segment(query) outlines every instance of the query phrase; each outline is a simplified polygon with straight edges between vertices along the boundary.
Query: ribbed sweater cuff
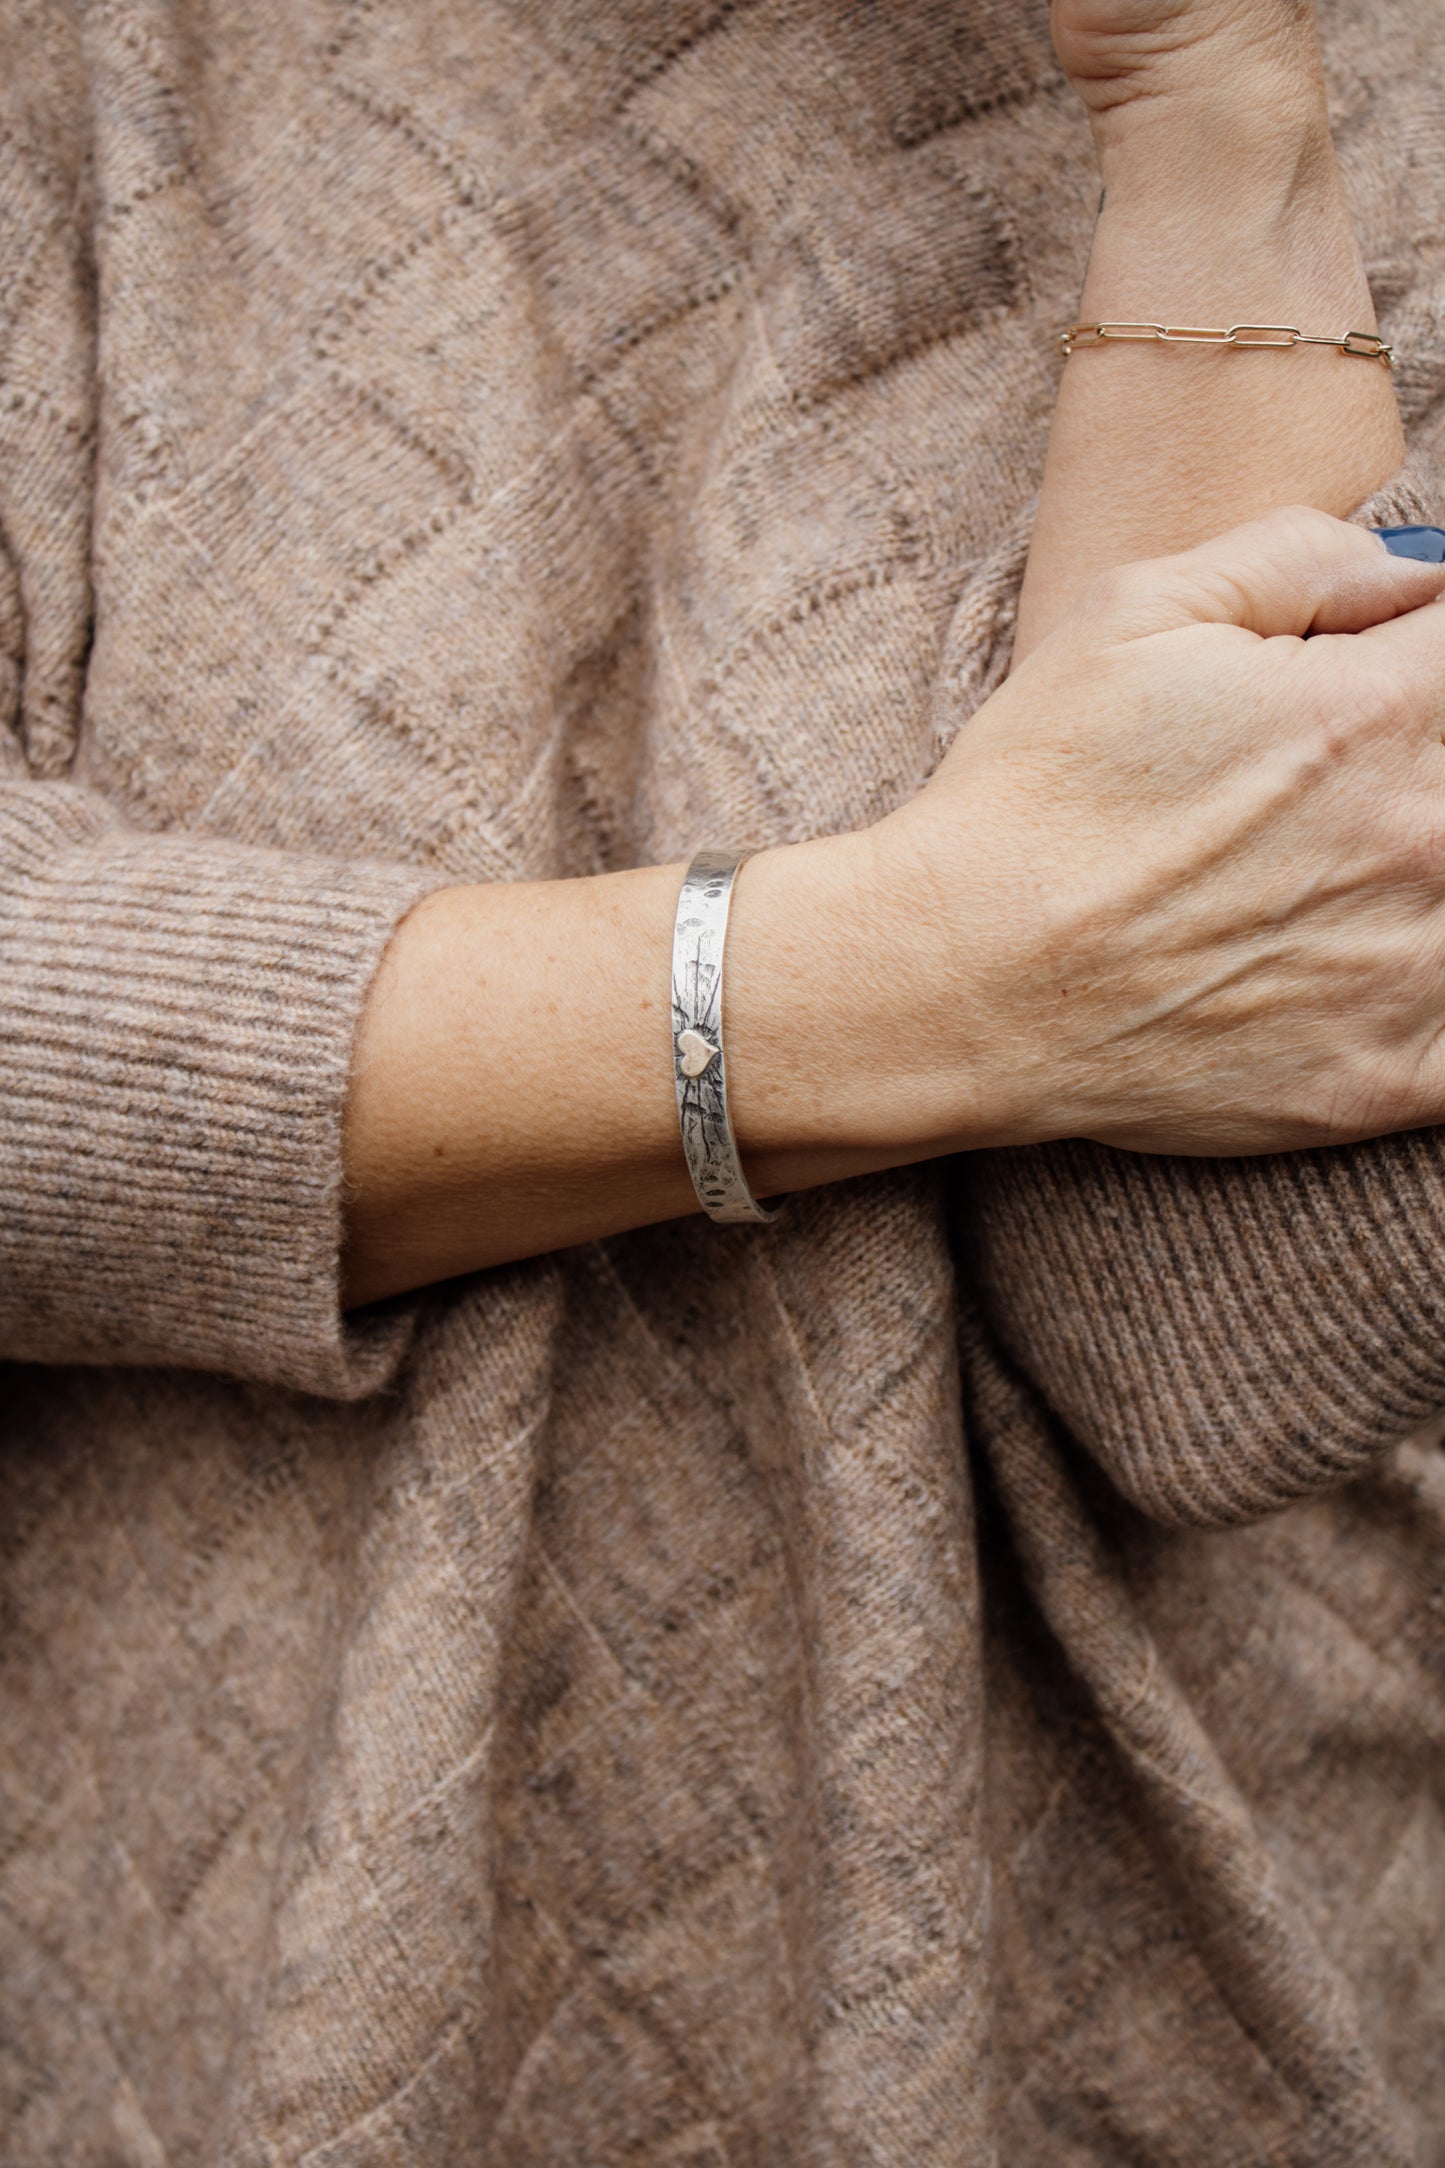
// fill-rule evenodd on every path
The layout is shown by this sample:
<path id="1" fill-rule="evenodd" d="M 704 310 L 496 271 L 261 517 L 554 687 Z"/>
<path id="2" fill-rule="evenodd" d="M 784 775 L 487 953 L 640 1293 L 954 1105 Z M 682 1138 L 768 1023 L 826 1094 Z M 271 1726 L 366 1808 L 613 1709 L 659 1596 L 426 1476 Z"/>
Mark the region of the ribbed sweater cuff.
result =
<path id="1" fill-rule="evenodd" d="M 350 1399 L 377 1388 L 395 1365 L 409 1325 L 403 1309 L 348 1322 L 340 1312 L 341 1122 L 355 1030 L 370 979 L 399 916 L 437 881 L 410 868 L 313 858 L 125 828 L 103 802 L 71 786 L 20 784 L 0 792 L 0 1354 L 19 1361 L 182 1364 Z"/>
<path id="2" fill-rule="evenodd" d="M 1445 1159 L 1439 1130 L 1329 1151 L 1242 1160 L 1178 1160 L 1117 1152 L 1081 1141 L 994 1155 L 975 1171 L 973 1225 L 977 1281 L 996 1333 L 1068 1427 L 1140 1509 L 1163 1522 L 1217 1525 L 1248 1521 L 1352 1476 L 1445 1402 Z"/>

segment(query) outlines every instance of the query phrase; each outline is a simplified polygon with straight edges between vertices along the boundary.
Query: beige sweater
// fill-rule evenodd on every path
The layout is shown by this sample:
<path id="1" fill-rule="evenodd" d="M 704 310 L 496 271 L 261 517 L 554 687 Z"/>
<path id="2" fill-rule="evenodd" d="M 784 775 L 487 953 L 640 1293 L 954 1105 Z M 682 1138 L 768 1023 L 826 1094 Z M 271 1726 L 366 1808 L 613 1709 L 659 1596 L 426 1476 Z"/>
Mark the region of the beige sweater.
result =
<path id="1" fill-rule="evenodd" d="M 921 1169 L 798 1198 L 771 1230 L 681 1224 L 457 1282 L 348 1324 L 337 1315 L 338 1119 L 359 1003 L 395 919 L 431 883 L 576 873 L 860 825 L 909 794 L 999 674 L 1095 185 L 1083 125 L 1051 62 L 1040 0 L 0 0 L 0 1697 L 0 2156 L 9 2168 L 855 2168 L 1361 2168 L 1445 2162 L 1445 1461 L 1417 1423 L 1445 1403 L 1445 1152 L 1433 1136 L 1280 1163 L 1171 1165 L 1071 1147 Z M 1445 68 L 1439 0 L 1324 0 L 1333 111 L 1416 450 L 1396 508 L 1445 508 Z"/>

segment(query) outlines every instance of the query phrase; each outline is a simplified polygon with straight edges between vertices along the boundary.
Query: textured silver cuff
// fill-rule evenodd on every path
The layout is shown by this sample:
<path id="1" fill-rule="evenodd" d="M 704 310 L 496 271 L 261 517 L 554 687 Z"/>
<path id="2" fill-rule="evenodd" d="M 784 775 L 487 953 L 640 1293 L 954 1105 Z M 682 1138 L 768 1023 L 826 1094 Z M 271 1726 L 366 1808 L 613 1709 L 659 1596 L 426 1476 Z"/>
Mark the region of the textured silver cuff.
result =
<path id="1" fill-rule="evenodd" d="M 733 882 L 746 854 L 703 849 L 694 856 L 682 883 L 675 924 L 672 969 L 672 1017 L 676 1094 L 684 1153 L 698 1199 L 710 1217 L 721 1222 L 771 1221 L 779 1215 L 755 1201 L 744 1175 L 728 1112 L 723 1034 L 723 957 Z"/>

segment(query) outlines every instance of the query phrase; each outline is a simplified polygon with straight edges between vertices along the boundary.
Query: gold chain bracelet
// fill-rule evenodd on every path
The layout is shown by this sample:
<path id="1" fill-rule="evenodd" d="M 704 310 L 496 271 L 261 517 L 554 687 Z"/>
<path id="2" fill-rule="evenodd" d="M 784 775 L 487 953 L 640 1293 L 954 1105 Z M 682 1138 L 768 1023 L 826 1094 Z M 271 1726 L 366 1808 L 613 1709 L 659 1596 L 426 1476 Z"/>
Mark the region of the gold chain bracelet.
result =
<path id="1" fill-rule="evenodd" d="M 1342 354 L 1379 361 L 1393 368 L 1394 350 L 1377 334 L 1351 331 L 1341 336 L 1312 335 L 1290 326 L 1248 324 L 1218 328 L 1099 322 L 1075 324 L 1060 334 L 1060 347 L 1067 358 L 1077 347 L 1097 345 L 1113 341 L 1189 343 L 1246 348 L 1290 348 L 1302 344 L 1333 347 Z"/>

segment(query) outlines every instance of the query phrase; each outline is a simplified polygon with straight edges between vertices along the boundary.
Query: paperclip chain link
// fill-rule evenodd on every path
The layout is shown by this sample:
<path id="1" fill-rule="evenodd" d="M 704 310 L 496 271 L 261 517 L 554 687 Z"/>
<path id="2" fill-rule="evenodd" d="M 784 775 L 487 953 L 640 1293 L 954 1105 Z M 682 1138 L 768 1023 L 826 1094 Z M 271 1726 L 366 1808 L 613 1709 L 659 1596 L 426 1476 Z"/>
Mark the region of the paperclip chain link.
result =
<path id="1" fill-rule="evenodd" d="M 1207 344 L 1222 347 L 1292 348 L 1301 344 L 1333 347 L 1342 354 L 1382 362 L 1387 368 L 1394 365 L 1394 351 L 1379 334 L 1351 331 L 1341 335 L 1310 335 L 1295 327 L 1251 324 L 1222 327 L 1171 326 L 1149 323 L 1077 323 L 1060 334 L 1060 347 L 1066 358 L 1078 348 L 1117 341 Z"/>

